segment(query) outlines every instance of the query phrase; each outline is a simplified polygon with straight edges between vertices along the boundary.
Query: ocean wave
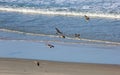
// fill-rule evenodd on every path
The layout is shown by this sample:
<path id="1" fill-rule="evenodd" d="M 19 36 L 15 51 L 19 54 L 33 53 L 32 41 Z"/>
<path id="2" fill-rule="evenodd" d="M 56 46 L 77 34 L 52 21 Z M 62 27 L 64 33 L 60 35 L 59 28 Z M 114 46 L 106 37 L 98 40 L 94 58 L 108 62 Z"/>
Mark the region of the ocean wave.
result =
<path id="1" fill-rule="evenodd" d="M 79 12 L 81 11 L 86 12 L 101 13 L 109 13 L 120 14 L 120 1 L 118 0 L 0 0 L 0 4 L 4 6 L 7 5 L 11 6 L 26 7 L 34 7 L 47 9 L 50 8 L 50 9 L 55 8 L 59 8 L 57 9 L 61 8 L 59 9 L 67 8 L 67 10 L 72 11 L 76 11 L 74 12 L 79 11 Z"/>
<path id="2" fill-rule="evenodd" d="M 0 2 L 14 3 L 27 3 L 40 4 L 54 4 L 52 3 L 57 4 L 68 4 L 66 3 L 72 4 L 76 4 L 85 2 L 89 3 L 90 2 L 96 3 L 98 2 L 101 3 L 99 2 L 109 3 L 110 2 L 111 3 L 116 2 L 116 3 L 120 2 L 119 0 L 113 0 L 115 1 L 111 0 L 86 0 L 88 1 L 84 0 L 0 0 Z"/>
<path id="3" fill-rule="evenodd" d="M 82 12 L 72 12 L 68 11 L 70 12 L 66 11 L 55 11 L 54 9 L 54 11 L 47 9 L 35 9 L 27 8 L 23 8 L 13 7 L 15 8 L 9 7 L 0 7 L 0 11 L 14 12 L 18 12 L 28 14 L 38 14 L 51 15 L 57 15 L 70 16 L 82 16 L 86 15 L 91 17 L 95 17 L 106 18 L 110 18 L 114 19 L 115 18 L 120 19 L 120 14 L 115 14 L 101 13 L 96 13 Z"/>
<path id="4" fill-rule="evenodd" d="M 120 45 L 120 43 L 118 42 L 105 41 L 101 40 L 95 40 L 82 38 L 78 38 L 66 36 L 66 39 L 69 40 L 73 40 L 78 41 L 76 40 L 81 41 L 87 42 L 96 43 L 102 44 L 113 45 Z M 42 36 L 55 38 L 59 38 L 59 36 L 57 35 L 52 35 L 40 34 L 32 33 L 19 31 L 7 29 L 0 29 L 0 31 L 9 32 L 15 33 L 28 35 L 35 36 Z M 76 42 L 71 42 L 74 43 L 78 43 Z M 4 37 L 3 39 L 5 39 Z M 1 39 L 1 38 L 0 37 L 0 39 Z M 9 40 L 9 39 L 8 38 L 8 40 Z M 40 41 L 40 40 L 39 39 L 39 41 Z M 46 39 L 46 41 L 47 41 L 47 40 Z M 54 42 L 55 42 L 55 41 L 54 40 Z M 80 43 L 80 42 L 79 41 L 79 43 Z"/>

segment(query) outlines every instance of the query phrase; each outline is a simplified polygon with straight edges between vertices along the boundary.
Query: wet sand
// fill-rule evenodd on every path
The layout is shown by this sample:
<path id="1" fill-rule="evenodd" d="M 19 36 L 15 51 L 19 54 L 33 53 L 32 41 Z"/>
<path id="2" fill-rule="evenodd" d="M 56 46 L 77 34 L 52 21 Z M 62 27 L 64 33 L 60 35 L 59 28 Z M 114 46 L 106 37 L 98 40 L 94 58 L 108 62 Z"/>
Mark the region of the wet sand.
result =
<path id="1" fill-rule="evenodd" d="M 47 42 L 50 44 L 54 45 L 54 48 L 49 48 L 47 44 L 44 42 L 31 41 L 27 40 L 29 41 L 21 40 L 22 41 L 18 40 L 0 40 L 0 57 L 11 58 L 21 58 L 28 59 L 45 60 L 55 61 L 68 62 L 89 63 L 107 64 L 116 64 L 120 65 L 120 59 L 119 61 L 120 55 L 120 47 L 118 46 L 101 46 L 89 45 L 75 44 L 71 44 L 63 43 L 65 44 L 54 42 Z"/>
<path id="2" fill-rule="evenodd" d="M 60 62 L 47 61 L 41 60 L 36 60 L 20 59 L 4 58 L 0 58 L 0 75 L 119 75 L 120 73 L 120 65 L 116 65 L 100 64 L 94 64 L 80 63 L 76 63 Z M 39 66 L 35 63 L 38 62 L 39 62 Z"/>
<path id="3" fill-rule="evenodd" d="M 0 75 L 120 75 L 120 71 L 119 56 L 119 51 L 118 53 L 119 48 L 114 49 L 114 51 L 111 47 L 109 48 L 98 48 L 89 46 L 85 46 L 81 45 L 82 46 L 68 45 L 67 44 L 65 45 L 52 43 L 55 45 L 55 48 L 50 48 L 46 46 L 46 45 L 39 42 L 22 41 L 18 41 L 12 40 L 14 41 L 6 40 L 0 40 L 0 51 L 1 49 L 0 56 Z M 67 62 L 71 60 L 73 62 Z M 81 63 L 83 60 L 84 62 L 85 63 Z M 52 61 L 47 61 L 47 60 L 51 60 Z M 60 61 L 62 62 L 58 62 L 58 60 Z M 86 60 L 88 61 L 85 62 L 85 59 Z M 75 62 L 78 61 L 80 62 Z M 93 62 L 95 63 L 90 63 Z M 33 59 L 35 60 L 32 60 Z M 37 60 L 38 59 L 40 60 Z M 97 63 L 98 62 L 100 63 Z M 96 63 L 98 64 L 95 64 Z"/>

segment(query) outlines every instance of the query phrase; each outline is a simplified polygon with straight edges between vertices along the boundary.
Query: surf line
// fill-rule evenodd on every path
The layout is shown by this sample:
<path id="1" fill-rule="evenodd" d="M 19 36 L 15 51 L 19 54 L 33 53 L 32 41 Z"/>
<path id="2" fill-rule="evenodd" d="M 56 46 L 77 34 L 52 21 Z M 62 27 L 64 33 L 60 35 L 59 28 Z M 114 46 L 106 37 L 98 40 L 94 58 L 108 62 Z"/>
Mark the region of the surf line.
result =
<path id="1" fill-rule="evenodd" d="M 50 35 L 44 34 L 32 33 L 19 31 L 15 30 L 5 29 L 0 29 L 0 31 L 7 32 L 16 33 L 20 34 L 24 34 L 34 36 L 42 36 L 55 37 L 60 37 L 58 36 Z"/>
<path id="2" fill-rule="evenodd" d="M 118 42 L 107 41 L 101 40 L 94 40 L 82 38 L 75 38 L 65 37 L 68 39 L 75 40 L 79 40 L 89 42 L 93 42 L 106 44 L 116 45 L 120 45 L 120 43 Z"/>
<path id="3" fill-rule="evenodd" d="M 54 37 L 58 38 L 60 36 L 53 35 L 39 34 L 31 33 L 19 31 L 7 29 L 0 29 L 0 31 L 9 32 L 21 34 L 24 34 L 34 36 L 43 36 Z M 118 42 L 105 41 L 99 40 L 93 40 L 81 38 L 79 39 L 80 38 L 76 38 L 66 37 L 66 39 L 73 40 L 79 40 L 91 42 L 102 43 L 107 44 L 120 45 L 120 43 Z"/>
<path id="4" fill-rule="evenodd" d="M 5 7 L 0 7 L 0 11 L 14 12 L 17 12 L 29 14 L 38 14 L 51 15 L 56 15 L 69 16 L 82 16 L 86 15 L 90 17 L 94 17 L 107 18 L 116 19 L 114 18 L 120 19 L 120 14 L 108 14 L 102 13 L 104 14 L 96 13 L 82 12 L 74 12 L 60 11 L 53 11 L 49 10 L 37 9 L 23 8 L 19 8 Z"/>

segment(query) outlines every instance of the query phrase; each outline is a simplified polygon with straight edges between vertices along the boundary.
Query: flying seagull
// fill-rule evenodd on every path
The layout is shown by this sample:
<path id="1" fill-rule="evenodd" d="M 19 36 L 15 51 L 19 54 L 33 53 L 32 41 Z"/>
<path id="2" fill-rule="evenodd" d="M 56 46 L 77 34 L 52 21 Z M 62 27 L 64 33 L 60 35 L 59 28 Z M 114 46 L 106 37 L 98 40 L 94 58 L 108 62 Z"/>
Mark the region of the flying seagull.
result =
<path id="1" fill-rule="evenodd" d="M 84 16 L 87 21 L 91 19 L 88 17 L 89 16 L 84 15 Z"/>
<path id="2" fill-rule="evenodd" d="M 58 34 L 61 38 L 65 38 L 65 35 L 57 28 L 55 28 L 57 32 L 56 34 Z"/>
<path id="3" fill-rule="evenodd" d="M 57 32 L 56 34 L 64 34 L 57 28 L 55 28 Z"/>
<path id="4" fill-rule="evenodd" d="M 49 48 L 54 48 L 54 45 L 50 44 L 47 44 Z"/>

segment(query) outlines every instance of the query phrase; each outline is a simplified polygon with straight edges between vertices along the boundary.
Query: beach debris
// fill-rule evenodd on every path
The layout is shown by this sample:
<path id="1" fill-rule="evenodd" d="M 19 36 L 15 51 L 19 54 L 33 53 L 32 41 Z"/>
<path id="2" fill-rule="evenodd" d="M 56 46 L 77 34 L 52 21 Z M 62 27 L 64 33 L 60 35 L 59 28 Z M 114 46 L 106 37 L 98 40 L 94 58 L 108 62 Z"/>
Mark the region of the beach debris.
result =
<path id="1" fill-rule="evenodd" d="M 40 63 L 38 61 L 34 61 L 37 66 L 40 66 Z"/>
<path id="2" fill-rule="evenodd" d="M 65 35 L 57 28 L 55 28 L 57 32 L 55 33 L 58 34 L 61 38 L 65 38 Z"/>
<path id="3" fill-rule="evenodd" d="M 91 19 L 88 17 L 89 16 L 84 15 L 84 16 L 87 21 Z"/>
<path id="4" fill-rule="evenodd" d="M 49 48 L 54 48 L 54 45 L 50 44 L 47 44 Z"/>
<path id="5" fill-rule="evenodd" d="M 75 34 L 75 37 L 80 38 L 80 34 Z"/>
<path id="6" fill-rule="evenodd" d="M 38 61 L 37 64 L 38 67 L 40 65 Z"/>

